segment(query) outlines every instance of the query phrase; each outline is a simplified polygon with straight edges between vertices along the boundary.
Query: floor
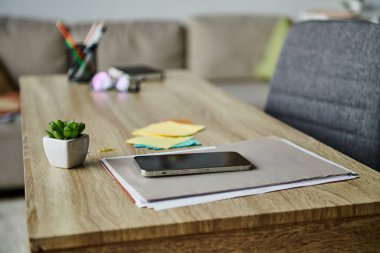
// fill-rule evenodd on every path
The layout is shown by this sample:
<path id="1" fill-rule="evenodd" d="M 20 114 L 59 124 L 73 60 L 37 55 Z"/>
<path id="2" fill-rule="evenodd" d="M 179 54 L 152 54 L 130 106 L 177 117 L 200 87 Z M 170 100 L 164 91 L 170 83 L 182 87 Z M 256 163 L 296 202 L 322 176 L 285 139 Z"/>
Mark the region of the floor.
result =
<path id="1" fill-rule="evenodd" d="M 11 198 L 1 198 L 0 201 L 0 253 L 24 253 L 29 252 L 28 247 L 26 221 L 25 206 L 25 202 L 23 197 L 13 197 Z"/>

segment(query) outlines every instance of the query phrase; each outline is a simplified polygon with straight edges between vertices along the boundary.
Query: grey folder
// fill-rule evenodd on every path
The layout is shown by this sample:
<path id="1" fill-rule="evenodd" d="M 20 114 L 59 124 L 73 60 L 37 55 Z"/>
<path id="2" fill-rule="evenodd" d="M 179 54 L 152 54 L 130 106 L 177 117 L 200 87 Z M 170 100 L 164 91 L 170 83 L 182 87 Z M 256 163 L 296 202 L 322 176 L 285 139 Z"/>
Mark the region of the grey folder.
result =
<path id="1" fill-rule="evenodd" d="M 199 195 L 237 190 L 250 189 L 266 186 L 271 186 L 281 184 L 342 175 L 356 175 L 356 173 L 306 152 L 286 140 L 274 137 L 245 141 L 229 144 L 222 145 L 214 149 L 208 150 L 206 152 L 227 151 L 235 151 L 239 153 L 257 167 L 249 171 L 230 172 L 179 176 L 151 178 L 147 178 L 141 175 L 137 164 L 132 157 L 109 158 L 104 159 L 113 170 L 144 198 L 148 201 L 152 201 Z"/>

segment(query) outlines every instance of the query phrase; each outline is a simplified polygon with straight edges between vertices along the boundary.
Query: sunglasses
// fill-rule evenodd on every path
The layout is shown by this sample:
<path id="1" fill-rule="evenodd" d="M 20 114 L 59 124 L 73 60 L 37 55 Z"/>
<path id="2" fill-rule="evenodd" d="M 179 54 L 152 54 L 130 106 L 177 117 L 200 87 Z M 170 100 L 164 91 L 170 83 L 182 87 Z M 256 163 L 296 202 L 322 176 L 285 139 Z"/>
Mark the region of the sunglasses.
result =
<path id="1" fill-rule="evenodd" d="M 111 73 L 103 71 L 104 72 L 99 72 L 96 74 L 94 76 L 91 80 L 90 85 L 91 90 L 95 91 L 96 92 L 100 92 L 109 90 L 114 89 L 118 90 L 120 92 L 137 92 L 140 90 L 140 86 L 141 80 L 131 78 L 129 75 L 122 73 L 124 74 L 119 74 Z"/>

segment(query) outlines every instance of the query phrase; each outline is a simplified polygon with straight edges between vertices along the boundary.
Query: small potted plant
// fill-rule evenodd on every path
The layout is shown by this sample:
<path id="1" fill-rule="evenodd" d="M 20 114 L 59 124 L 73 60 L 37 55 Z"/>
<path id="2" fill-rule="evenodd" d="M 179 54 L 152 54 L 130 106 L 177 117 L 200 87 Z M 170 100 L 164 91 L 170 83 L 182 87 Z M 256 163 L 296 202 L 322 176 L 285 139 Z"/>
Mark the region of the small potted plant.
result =
<path id="1" fill-rule="evenodd" d="M 83 164 L 84 161 L 88 152 L 89 142 L 89 136 L 86 134 L 81 134 L 85 128 L 85 124 L 81 122 L 56 120 L 49 122 L 48 129 L 49 130 L 45 130 L 48 136 L 43 137 L 43 144 L 45 153 L 51 165 L 56 167 L 65 168 L 72 168 L 77 166 Z"/>

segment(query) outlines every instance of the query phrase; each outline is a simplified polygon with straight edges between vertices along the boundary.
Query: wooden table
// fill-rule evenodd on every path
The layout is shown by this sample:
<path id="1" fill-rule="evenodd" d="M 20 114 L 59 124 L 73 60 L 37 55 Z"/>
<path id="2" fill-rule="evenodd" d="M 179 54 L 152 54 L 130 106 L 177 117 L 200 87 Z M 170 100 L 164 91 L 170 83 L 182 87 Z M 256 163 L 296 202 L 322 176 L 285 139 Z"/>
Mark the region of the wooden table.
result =
<path id="1" fill-rule="evenodd" d="M 137 94 L 124 94 L 113 91 L 104 93 L 91 93 L 86 85 L 69 85 L 64 75 L 40 76 L 29 76 L 21 78 L 22 124 L 28 232 L 32 252 L 245 252 L 290 252 L 348 250 L 354 252 L 380 252 L 380 174 L 252 107 L 226 95 L 217 88 L 185 71 L 169 71 L 165 82 L 143 84 L 141 92 Z M 134 129 L 168 118 L 186 118 L 206 126 L 206 130 L 195 136 L 205 146 L 275 135 L 286 138 L 299 145 L 359 173 L 360 178 L 348 181 L 281 191 L 156 212 L 150 209 L 140 209 L 131 203 L 125 193 L 100 165 L 99 158 L 151 152 L 144 149 L 135 149 L 125 143 Z M 44 154 L 42 140 L 48 122 L 54 119 L 74 119 L 86 122 L 86 131 L 90 136 L 90 152 L 83 167 L 69 170 L 51 167 Z M 117 148 L 113 153 L 97 153 L 99 149 L 108 147 Z"/>

